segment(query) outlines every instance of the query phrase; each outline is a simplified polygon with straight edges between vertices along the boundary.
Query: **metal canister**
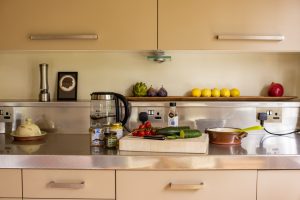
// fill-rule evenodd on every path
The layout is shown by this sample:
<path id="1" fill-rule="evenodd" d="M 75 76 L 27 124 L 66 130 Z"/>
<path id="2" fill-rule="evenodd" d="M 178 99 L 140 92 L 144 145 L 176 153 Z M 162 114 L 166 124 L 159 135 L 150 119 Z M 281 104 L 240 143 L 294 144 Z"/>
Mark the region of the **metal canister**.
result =
<path id="1" fill-rule="evenodd" d="M 123 128 L 122 123 L 113 123 L 110 130 L 114 132 L 116 132 L 116 136 L 118 140 L 123 137 Z"/>

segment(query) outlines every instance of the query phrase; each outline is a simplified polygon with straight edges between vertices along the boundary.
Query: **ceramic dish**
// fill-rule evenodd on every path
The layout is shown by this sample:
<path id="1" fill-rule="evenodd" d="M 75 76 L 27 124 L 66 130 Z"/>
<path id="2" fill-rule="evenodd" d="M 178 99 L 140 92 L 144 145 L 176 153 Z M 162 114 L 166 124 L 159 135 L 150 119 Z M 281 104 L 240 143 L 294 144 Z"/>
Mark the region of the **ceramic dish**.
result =
<path id="1" fill-rule="evenodd" d="M 15 134 L 15 132 L 13 132 L 10 134 L 14 139 L 16 141 L 27 141 L 42 140 L 47 134 L 47 133 L 42 131 L 41 134 L 42 135 L 34 136 L 20 136 Z"/>

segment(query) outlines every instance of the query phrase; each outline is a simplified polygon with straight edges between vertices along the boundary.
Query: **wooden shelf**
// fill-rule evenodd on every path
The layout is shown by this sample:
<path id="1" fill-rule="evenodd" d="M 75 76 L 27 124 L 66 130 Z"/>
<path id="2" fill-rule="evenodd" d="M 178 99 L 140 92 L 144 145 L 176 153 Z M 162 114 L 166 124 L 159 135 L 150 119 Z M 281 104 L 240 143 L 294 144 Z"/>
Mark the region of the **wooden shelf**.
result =
<path id="1" fill-rule="evenodd" d="M 195 97 L 175 96 L 169 96 L 167 97 L 126 97 L 128 101 L 285 101 L 297 98 L 297 96 L 288 96 L 279 97 L 259 96 L 250 96 L 230 97 Z"/>

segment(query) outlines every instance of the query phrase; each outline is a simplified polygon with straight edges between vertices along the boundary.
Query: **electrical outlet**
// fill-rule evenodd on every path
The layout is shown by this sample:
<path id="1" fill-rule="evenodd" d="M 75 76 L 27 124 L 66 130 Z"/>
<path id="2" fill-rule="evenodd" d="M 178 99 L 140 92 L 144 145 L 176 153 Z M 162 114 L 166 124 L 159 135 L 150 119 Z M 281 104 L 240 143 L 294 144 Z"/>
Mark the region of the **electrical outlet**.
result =
<path id="1" fill-rule="evenodd" d="M 145 108 L 139 108 L 139 113 L 142 112 L 146 112 L 148 115 L 148 120 L 152 122 L 164 122 L 164 108 L 154 107 L 156 108 L 152 107 L 147 107 Z"/>
<path id="2" fill-rule="evenodd" d="M 13 108 L 11 107 L 0 107 L 0 122 L 13 122 Z"/>
<path id="3" fill-rule="evenodd" d="M 267 113 L 268 118 L 267 119 L 265 122 L 266 123 L 281 123 L 282 121 L 282 108 L 277 108 L 279 107 L 273 108 L 275 107 L 269 108 L 270 107 L 265 107 L 263 108 L 256 108 L 256 121 L 259 122 L 258 118 L 257 120 L 258 113 L 263 113 L 261 112 Z"/>

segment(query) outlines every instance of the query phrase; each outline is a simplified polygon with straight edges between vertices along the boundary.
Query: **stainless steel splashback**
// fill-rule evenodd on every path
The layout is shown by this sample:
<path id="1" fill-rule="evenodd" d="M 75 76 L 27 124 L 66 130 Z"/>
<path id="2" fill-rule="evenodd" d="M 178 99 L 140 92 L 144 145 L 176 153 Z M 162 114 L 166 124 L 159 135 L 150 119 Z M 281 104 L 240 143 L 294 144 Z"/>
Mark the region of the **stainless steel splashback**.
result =
<path id="1" fill-rule="evenodd" d="M 282 108 L 282 122 L 278 123 L 266 123 L 265 126 L 272 131 L 293 129 L 299 126 L 299 114 L 300 102 L 292 101 L 287 102 L 177 102 L 177 107 L 179 115 L 179 124 L 192 126 L 199 129 L 217 126 L 238 127 L 243 127 L 252 126 L 258 124 L 256 120 L 256 108 Z M 42 129 L 48 132 L 65 133 L 88 133 L 90 123 L 89 119 L 90 111 L 90 101 L 80 102 L 17 102 L 8 101 L 4 102 L 0 102 L 0 107 L 13 107 L 13 118 L 12 129 L 15 130 L 18 125 L 27 118 L 32 118 L 34 122 L 38 124 Z M 131 116 L 128 123 L 130 129 L 137 127 L 140 122 L 138 120 L 138 113 L 145 112 L 152 114 L 148 117 L 152 122 L 154 126 L 165 126 L 167 123 L 166 119 L 169 106 L 169 102 L 131 102 Z"/>

